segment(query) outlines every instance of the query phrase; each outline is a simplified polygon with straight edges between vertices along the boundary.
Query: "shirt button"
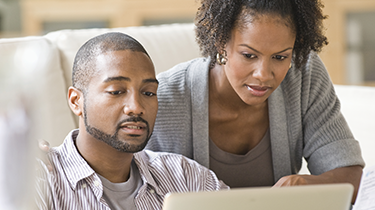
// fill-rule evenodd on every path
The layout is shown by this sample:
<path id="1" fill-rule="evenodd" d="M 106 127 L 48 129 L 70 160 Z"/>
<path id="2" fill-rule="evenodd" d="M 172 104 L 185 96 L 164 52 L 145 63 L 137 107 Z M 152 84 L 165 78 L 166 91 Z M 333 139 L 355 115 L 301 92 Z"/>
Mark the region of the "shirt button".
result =
<path id="1" fill-rule="evenodd" d="M 94 181 L 94 185 L 97 186 L 101 185 L 100 184 L 99 181 Z"/>
<path id="2" fill-rule="evenodd" d="M 153 194 L 155 193 L 154 189 L 150 189 L 149 191 L 152 195 Z"/>
<path id="3" fill-rule="evenodd" d="M 87 187 L 86 183 L 83 183 L 82 186 L 82 188 L 86 188 Z"/>

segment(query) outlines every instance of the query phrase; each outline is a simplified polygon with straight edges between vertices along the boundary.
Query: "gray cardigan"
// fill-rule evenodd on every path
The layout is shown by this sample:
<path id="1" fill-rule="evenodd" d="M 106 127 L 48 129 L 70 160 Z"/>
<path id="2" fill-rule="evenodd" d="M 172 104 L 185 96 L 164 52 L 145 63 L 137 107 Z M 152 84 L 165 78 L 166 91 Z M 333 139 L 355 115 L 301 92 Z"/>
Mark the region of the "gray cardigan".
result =
<path id="1" fill-rule="evenodd" d="M 291 68 L 280 86 L 273 92 L 268 101 L 269 111 L 270 131 L 274 176 L 275 182 L 283 176 L 294 174 L 300 170 L 303 156 L 307 161 L 311 174 L 320 174 L 338 167 L 354 165 L 364 165 L 359 144 L 354 138 L 340 110 L 340 103 L 335 93 L 334 88 L 324 65 L 316 53 L 311 53 L 307 64 L 301 69 Z M 204 166 L 209 167 L 209 134 L 208 129 L 209 118 L 208 114 L 209 58 L 198 58 L 178 65 L 167 71 L 160 73 L 157 77 L 160 82 L 158 92 L 159 109 L 154 130 L 148 145 L 148 149 L 182 154 L 195 160 Z"/>

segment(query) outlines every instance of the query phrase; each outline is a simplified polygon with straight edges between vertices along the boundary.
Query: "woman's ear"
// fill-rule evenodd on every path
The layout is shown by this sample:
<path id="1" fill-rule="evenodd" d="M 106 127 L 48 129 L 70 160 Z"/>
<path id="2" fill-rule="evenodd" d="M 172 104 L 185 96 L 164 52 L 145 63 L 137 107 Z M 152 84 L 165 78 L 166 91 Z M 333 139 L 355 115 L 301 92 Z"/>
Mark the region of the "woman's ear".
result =
<path id="1" fill-rule="evenodd" d="M 74 87 L 69 87 L 68 92 L 68 101 L 70 108 L 73 112 L 75 115 L 80 116 L 82 115 L 83 109 L 83 96 L 84 96 L 82 92 L 76 88 Z"/>

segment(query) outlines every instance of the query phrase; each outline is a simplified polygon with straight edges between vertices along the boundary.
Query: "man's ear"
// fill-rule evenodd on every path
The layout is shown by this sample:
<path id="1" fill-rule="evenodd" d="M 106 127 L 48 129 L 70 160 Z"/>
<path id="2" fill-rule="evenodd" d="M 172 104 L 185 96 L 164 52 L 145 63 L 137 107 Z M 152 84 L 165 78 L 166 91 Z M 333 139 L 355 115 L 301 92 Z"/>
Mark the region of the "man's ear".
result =
<path id="1" fill-rule="evenodd" d="M 76 88 L 74 87 L 69 87 L 68 92 L 68 101 L 70 108 L 73 112 L 75 115 L 80 116 L 82 115 L 83 109 L 83 96 L 84 96 L 82 92 Z"/>

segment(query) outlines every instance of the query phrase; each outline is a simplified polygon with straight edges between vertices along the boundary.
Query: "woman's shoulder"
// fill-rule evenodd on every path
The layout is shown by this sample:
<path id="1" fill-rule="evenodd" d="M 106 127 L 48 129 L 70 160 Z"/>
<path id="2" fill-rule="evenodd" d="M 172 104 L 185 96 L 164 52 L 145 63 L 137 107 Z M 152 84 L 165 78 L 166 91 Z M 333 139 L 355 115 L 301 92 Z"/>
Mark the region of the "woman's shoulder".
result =
<path id="1" fill-rule="evenodd" d="M 309 109 L 310 111 L 313 104 L 318 104 L 326 106 L 333 103 L 333 104 L 337 102 L 337 97 L 335 93 L 334 86 L 331 80 L 328 72 L 324 64 L 316 52 L 311 52 L 307 61 L 305 65 L 300 68 L 294 68 L 290 69 L 281 85 L 284 95 L 285 100 L 289 107 L 299 107 L 302 112 L 300 113 L 306 113 Z"/>
<path id="2" fill-rule="evenodd" d="M 176 82 L 178 83 L 185 80 L 188 72 L 195 70 L 200 70 L 206 67 L 207 65 L 205 64 L 209 63 L 209 58 L 206 58 L 202 57 L 200 58 L 196 58 L 176 65 L 170 69 L 166 71 L 162 72 L 157 75 L 157 79 L 161 82 L 175 83 Z"/>
<path id="3" fill-rule="evenodd" d="M 322 83 L 326 85 L 330 85 L 331 81 L 329 74 L 323 62 L 317 53 L 313 51 L 312 50 L 307 61 L 304 65 L 299 68 L 292 67 L 287 74 L 282 84 L 282 86 L 287 86 L 285 87 L 298 85 L 299 86 L 308 86 L 312 85 L 315 86 L 321 83 Z"/>
<path id="4" fill-rule="evenodd" d="M 309 84 L 310 88 L 310 90 L 316 90 L 321 91 L 322 89 L 331 91 L 333 88 L 333 84 L 330 77 L 329 73 L 320 57 L 317 53 L 312 51 L 309 56 L 309 58 L 305 66 L 305 69 L 302 69 L 302 74 L 304 82 L 304 83 Z"/>

